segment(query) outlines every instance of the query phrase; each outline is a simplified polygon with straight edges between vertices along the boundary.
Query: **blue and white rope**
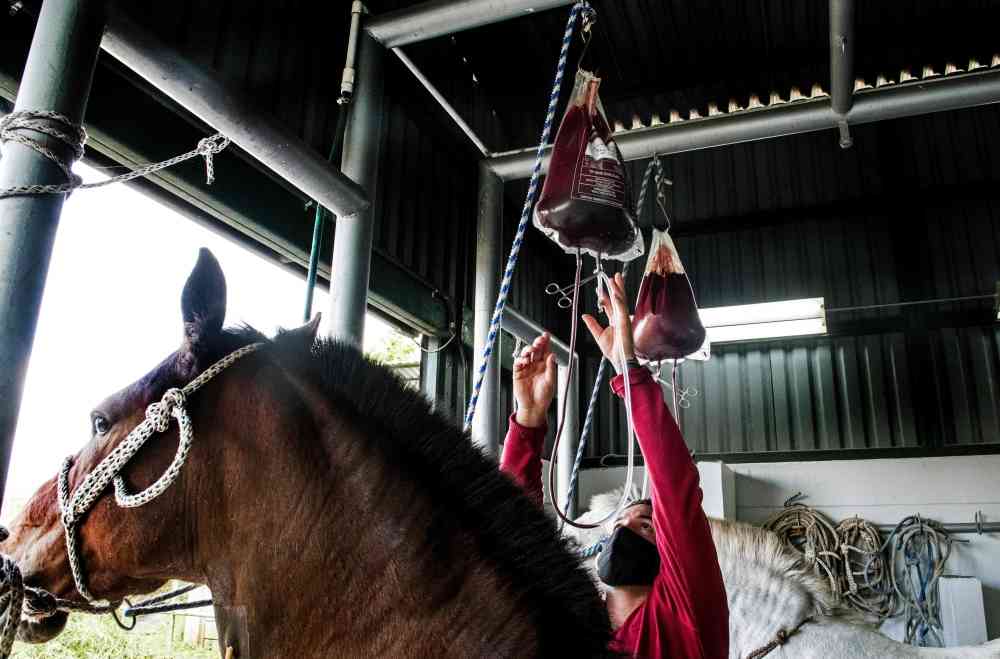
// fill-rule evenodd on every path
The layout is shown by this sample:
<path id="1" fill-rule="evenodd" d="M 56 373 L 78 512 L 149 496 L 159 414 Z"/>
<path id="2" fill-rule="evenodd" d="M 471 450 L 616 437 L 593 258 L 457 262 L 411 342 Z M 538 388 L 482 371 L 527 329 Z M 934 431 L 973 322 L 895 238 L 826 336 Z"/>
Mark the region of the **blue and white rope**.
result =
<path id="1" fill-rule="evenodd" d="M 466 432 L 470 428 L 495 342 L 501 326 L 502 317 L 521 246 L 529 223 L 531 213 L 538 190 L 545 150 L 549 140 L 563 81 L 567 60 L 577 18 L 582 14 L 586 20 L 591 20 L 595 12 L 588 2 L 583 1 L 575 3 L 570 12 L 563 39 L 548 108 L 524 205 L 501 284 L 485 346 L 465 417 L 464 426 Z"/>

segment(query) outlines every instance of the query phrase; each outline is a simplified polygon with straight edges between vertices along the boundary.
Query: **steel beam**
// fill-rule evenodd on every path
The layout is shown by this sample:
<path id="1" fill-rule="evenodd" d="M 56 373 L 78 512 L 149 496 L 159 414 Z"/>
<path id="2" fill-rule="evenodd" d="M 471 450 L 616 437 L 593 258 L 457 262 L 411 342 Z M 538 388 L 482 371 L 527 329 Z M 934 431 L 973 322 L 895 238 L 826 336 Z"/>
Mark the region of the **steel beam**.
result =
<path id="1" fill-rule="evenodd" d="M 332 337 L 361 347 L 363 340 L 371 270 L 374 206 L 352 213 L 338 214 L 335 225 L 334 244 L 330 267 L 330 305 L 329 332 Z M 384 50 L 370 37 L 363 35 L 359 38 L 358 66 L 354 94 L 344 138 L 342 169 L 344 174 L 368 191 L 369 198 L 374 199 L 377 188 L 379 156 L 383 119 L 384 83 L 383 76 Z"/>
<path id="2" fill-rule="evenodd" d="M 547 330 L 508 305 L 505 310 L 502 322 L 502 328 L 509 333 L 526 343 L 530 343 Z M 564 366 L 569 364 L 570 354 L 569 346 L 564 342 L 550 333 L 550 347 L 558 363 Z"/>
<path id="3" fill-rule="evenodd" d="M 392 51 L 438 103 L 483 156 L 487 158 L 490 154 L 486 146 L 468 124 L 433 84 L 402 50 L 401 48 L 392 48 Z"/>
<path id="4" fill-rule="evenodd" d="M 0 199 L 0 368 L 0 502 L 2 498 L 28 363 L 32 347 L 50 259 L 65 195 L 29 195 Z M 100 47 L 106 7 L 102 0 L 45 0 L 42 4 L 27 59 L 14 110 L 45 110 L 60 113 L 75 123 L 82 123 Z M 58 184 L 67 182 L 59 167 L 33 150 L 12 141 L 5 145 L 4 156 L 0 163 L 0 189 L 27 184 Z M 56 152 L 68 154 L 62 144 L 40 133 L 31 133 L 32 137 Z"/>
<path id="5" fill-rule="evenodd" d="M 852 144 L 846 117 L 852 106 L 854 81 L 854 18 L 855 10 L 854 0 L 830 0 L 829 5 L 830 37 L 830 75 L 831 105 L 834 112 L 838 117 L 838 127 L 840 131 L 840 145 L 845 149 Z"/>
<path id="6" fill-rule="evenodd" d="M 498 295 L 502 253 L 500 231 L 503 203 L 503 183 L 485 167 L 485 161 L 481 161 L 479 179 L 474 299 L 474 342 L 473 346 L 474 368 L 478 369 L 480 360 L 485 348 L 495 304 Z M 500 372 L 498 351 L 495 346 L 488 364 L 471 428 L 473 442 L 489 454 L 497 457 L 500 443 L 498 415 L 499 405 L 499 393 L 498 380 Z"/>
<path id="7" fill-rule="evenodd" d="M 283 179 L 339 216 L 353 215 L 369 207 L 369 202 L 362 188 L 334 168 L 317 153 L 277 120 L 259 111 L 257 103 L 219 80 L 218 75 L 191 62 L 123 15 L 120 10 L 110 16 L 102 47 L 110 54 L 153 86 L 203 121 L 228 137 L 236 144 Z"/>
<path id="8" fill-rule="evenodd" d="M 387 48 L 399 47 L 474 28 L 528 15 L 540 11 L 572 4 L 574 0 L 434 0 L 381 15 L 370 22 L 366 28 L 369 34 Z"/>
<path id="9" fill-rule="evenodd" d="M 704 149 L 837 128 L 837 116 L 827 98 L 783 104 L 766 108 L 636 130 L 617 134 L 616 140 L 626 161 L 661 155 Z M 889 86 L 857 93 L 847 117 L 848 124 L 856 125 L 936 112 L 955 110 L 1000 102 L 1000 70 L 992 69 L 984 72 L 971 73 Z M 491 170 L 505 182 L 530 177 L 536 149 L 532 148 L 493 156 L 488 162 Z M 548 154 L 543 167 L 548 167 Z"/>

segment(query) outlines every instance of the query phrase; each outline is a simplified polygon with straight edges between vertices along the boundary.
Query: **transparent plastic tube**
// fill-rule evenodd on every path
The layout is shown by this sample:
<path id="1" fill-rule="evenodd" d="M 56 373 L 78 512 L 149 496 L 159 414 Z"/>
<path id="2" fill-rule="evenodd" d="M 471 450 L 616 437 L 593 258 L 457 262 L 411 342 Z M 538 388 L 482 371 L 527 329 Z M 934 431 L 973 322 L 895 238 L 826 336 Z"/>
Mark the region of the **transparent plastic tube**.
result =
<path id="1" fill-rule="evenodd" d="M 634 481 L 636 442 L 633 419 L 630 380 L 626 371 L 623 378 L 628 436 L 627 469 L 623 492 L 618 504 L 608 515 L 593 523 L 581 523 L 571 520 L 560 507 L 558 498 L 555 494 L 555 479 L 558 451 L 564 424 L 560 420 L 550 459 L 549 490 L 554 509 L 558 517 L 565 523 L 580 529 L 591 529 L 603 527 L 608 521 L 615 519 L 628 504 Z M 615 349 L 620 364 L 624 366 L 626 360 L 623 340 L 615 324 L 616 310 L 608 310 L 609 323 L 615 330 Z M 603 270 L 599 270 L 597 284 L 599 292 L 603 290 L 613 306 L 619 304 L 610 293 L 610 280 Z M 575 354 L 576 325 L 577 321 L 576 315 L 579 286 L 574 289 L 573 322 L 573 330 L 571 336 L 570 355 Z M 648 496 L 648 472 L 644 474 L 643 497 Z M 565 402 L 559 418 L 565 419 Z M 579 263 L 578 265 L 577 282 L 579 281 Z M 571 369 L 566 376 L 571 377 Z"/>

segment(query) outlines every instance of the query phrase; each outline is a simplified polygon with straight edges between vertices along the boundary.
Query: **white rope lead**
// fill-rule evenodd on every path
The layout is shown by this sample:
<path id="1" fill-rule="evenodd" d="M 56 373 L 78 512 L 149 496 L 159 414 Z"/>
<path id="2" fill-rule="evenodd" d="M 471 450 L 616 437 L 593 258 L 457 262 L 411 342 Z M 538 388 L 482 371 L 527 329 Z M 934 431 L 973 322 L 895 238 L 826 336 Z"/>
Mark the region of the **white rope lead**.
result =
<path id="1" fill-rule="evenodd" d="M 37 184 L 18 186 L 0 190 L 0 198 L 23 195 L 54 194 L 68 193 L 79 188 L 95 188 L 140 178 L 198 156 L 204 158 L 206 169 L 206 181 L 210 186 L 214 181 L 214 156 L 229 146 L 230 140 L 220 133 L 201 139 L 195 149 L 161 162 L 153 163 L 108 179 L 92 183 L 83 183 L 82 179 L 71 170 L 72 164 L 83 157 L 87 134 L 84 128 L 64 115 L 55 112 L 26 110 L 12 113 L 0 120 L 0 143 L 14 142 L 33 150 L 52 162 L 60 168 L 67 180 L 65 184 Z M 67 148 L 71 158 L 48 147 L 24 131 L 41 133 L 59 141 Z"/>

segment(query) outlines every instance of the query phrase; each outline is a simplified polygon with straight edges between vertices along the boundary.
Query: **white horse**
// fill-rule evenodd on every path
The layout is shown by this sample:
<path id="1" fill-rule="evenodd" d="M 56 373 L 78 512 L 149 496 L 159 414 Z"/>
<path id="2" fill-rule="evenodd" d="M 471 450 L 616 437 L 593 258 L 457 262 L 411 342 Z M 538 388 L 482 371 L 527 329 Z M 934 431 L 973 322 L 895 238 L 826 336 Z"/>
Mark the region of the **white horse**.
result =
<path id="1" fill-rule="evenodd" d="M 767 659 L 825 659 L 847 657 L 882 659 L 923 658 L 931 657 L 961 659 L 1000 658 L 1000 639 L 977 647 L 947 648 L 919 648 L 897 642 L 879 633 L 858 615 L 837 603 L 826 581 L 816 576 L 805 564 L 801 555 L 785 546 L 774 533 L 749 524 L 709 519 L 727 592 L 730 615 L 730 659 L 742 659 L 774 643 L 776 647 L 765 655 Z M 583 522 L 597 521 L 613 510 L 621 495 L 620 491 L 594 496 L 590 511 L 579 518 Z M 608 530 L 581 531 L 566 531 L 585 546 L 589 546 Z M 785 634 L 784 644 L 779 645 L 774 641 Z"/>

